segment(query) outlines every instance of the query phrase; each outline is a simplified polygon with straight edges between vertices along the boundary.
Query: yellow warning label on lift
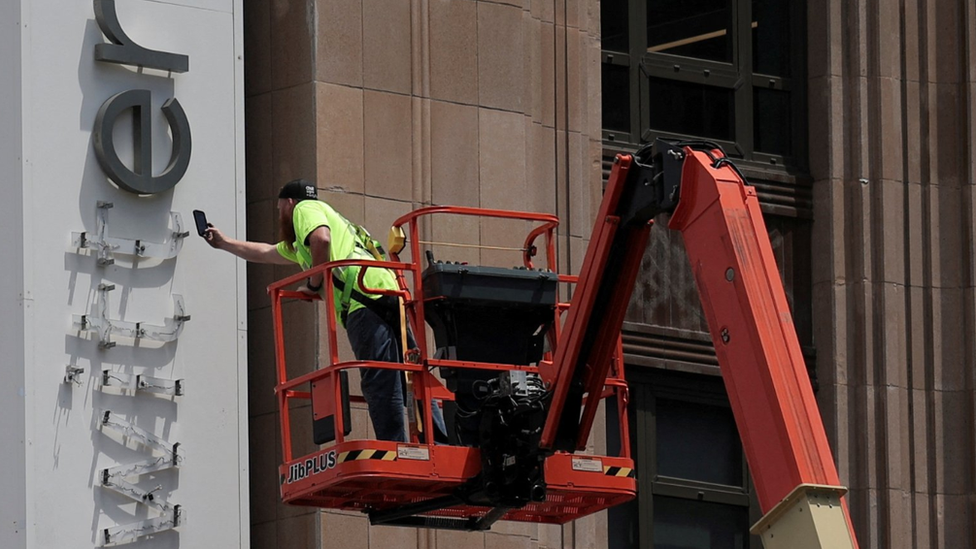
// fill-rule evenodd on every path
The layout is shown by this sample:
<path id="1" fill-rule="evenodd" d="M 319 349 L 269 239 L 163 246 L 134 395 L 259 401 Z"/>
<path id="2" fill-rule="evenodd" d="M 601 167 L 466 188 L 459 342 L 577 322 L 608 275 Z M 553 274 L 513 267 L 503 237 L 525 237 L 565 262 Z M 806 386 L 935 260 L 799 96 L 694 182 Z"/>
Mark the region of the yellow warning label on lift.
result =
<path id="1" fill-rule="evenodd" d="M 604 474 L 608 476 L 622 477 L 626 477 L 631 478 L 635 476 L 633 468 L 625 467 L 606 466 L 603 470 Z"/>
<path id="2" fill-rule="evenodd" d="M 392 461 L 396 459 L 397 455 L 393 451 L 381 450 L 365 449 L 363 450 L 358 450 L 343 452 L 339 454 L 338 461 L 340 463 L 358 460 L 375 460 Z"/>

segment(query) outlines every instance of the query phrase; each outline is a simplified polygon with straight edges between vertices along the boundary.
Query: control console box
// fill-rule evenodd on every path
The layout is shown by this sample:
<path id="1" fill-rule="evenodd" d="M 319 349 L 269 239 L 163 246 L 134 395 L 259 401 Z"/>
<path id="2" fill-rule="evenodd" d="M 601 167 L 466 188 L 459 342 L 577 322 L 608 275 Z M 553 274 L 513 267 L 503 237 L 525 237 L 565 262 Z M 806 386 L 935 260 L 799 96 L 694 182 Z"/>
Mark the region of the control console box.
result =
<path id="1" fill-rule="evenodd" d="M 453 348 L 455 359 L 460 360 L 525 365 L 541 360 L 545 335 L 554 319 L 558 278 L 557 274 L 544 270 L 474 266 L 456 263 L 434 262 L 423 272 L 423 295 L 425 302 L 425 316 L 433 329 L 437 348 Z"/>

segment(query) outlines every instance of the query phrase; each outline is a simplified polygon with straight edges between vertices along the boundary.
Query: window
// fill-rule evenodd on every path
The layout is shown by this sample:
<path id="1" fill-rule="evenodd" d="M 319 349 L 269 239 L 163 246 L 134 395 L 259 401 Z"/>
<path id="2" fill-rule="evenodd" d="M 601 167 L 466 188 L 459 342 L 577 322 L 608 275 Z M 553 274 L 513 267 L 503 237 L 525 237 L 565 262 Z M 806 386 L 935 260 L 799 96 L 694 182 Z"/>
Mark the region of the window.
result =
<path id="1" fill-rule="evenodd" d="M 633 367 L 627 373 L 630 390 L 629 423 L 639 485 L 638 499 L 609 511 L 609 549 L 637 548 L 678 549 L 761 549 L 761 541 L 749 535 L 748 529 L 759 517 L 738 434 L 721 379 L 714 376 Z M 616 415 L 608 412 L 608 434 L 616 433 Z M 608 440 L 613 452 L 620 443 L 611 434 Z"/>
<path id="2" fill-rule="evenodd" d="M 638 144 L 660 137 L 699 138 L 719 142 L 755 186 L 794 314 L 797 331 L 813 375 L 809 263 L 812 192 L 806 170 L 805 4 L 799 0 L 601 0 L 603 137 L 605 177 L 617 152 L 632 152 Z M 644 257 L 651 269 L 642 271 L 627 316 L 631 340 L 627 376 L 630 386 L 629 427 L 640 493 L 636 500 L 608 511 L 610 549 L 761 549 L 761 541 L 747 532 L 761 517 L 748 473 L 741 444 L 700 309 L 699 297 L 680 236 L 655 228 Z M 616 413 L 608 411 L 608 451 L 615 452 Z"/>
<path id="3" fill-rule="evenodd" d="M 801 1 L 795 0 L 605 0 L 601 2 L 602 25 L 604 141 L 633 144 L 658 137 L 698 137 L 720 142 L 729 154 L 748 163 L 804 168 L 805 135 L 804 38 Z"/>

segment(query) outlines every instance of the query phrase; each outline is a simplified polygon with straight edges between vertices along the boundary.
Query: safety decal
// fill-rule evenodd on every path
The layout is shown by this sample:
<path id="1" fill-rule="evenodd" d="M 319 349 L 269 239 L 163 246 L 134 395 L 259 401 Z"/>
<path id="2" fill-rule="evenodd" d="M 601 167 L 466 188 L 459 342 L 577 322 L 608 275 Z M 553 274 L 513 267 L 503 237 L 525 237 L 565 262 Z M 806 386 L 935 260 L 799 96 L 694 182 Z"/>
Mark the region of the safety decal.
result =
<path id="1" fill-rule="evenodd" d="M 338 455 L 338 463 L 360 460 L 371 460 L 394 461 L 397 457 L 396 452 L 384 450 L 379 450 L 366 449 L 343 452 Z"/>
<path id="2" fill-rule="evenodd" d="M 599 473 L 605 470 L 602 460 L 589 458 L 580 458 L 574 457 L 571 462 L 572 464 L 572 469 L 576 471 L 591 472 Z"/>
<path id="3" fill-rule="evenodd" d="M 397 456 L 401 459 L 424 461 L 430 461 L 430 453 L 428 447 L 423 447 L 399 445 L 397 448 Z"/>
<path id="4" fill-rule="evenodd" d="M 605 466 L 604 469 L 604 474 L 607 476 L 623 477 L 632 478 L 635 476 L 634 469 L 627 467 Z"/>

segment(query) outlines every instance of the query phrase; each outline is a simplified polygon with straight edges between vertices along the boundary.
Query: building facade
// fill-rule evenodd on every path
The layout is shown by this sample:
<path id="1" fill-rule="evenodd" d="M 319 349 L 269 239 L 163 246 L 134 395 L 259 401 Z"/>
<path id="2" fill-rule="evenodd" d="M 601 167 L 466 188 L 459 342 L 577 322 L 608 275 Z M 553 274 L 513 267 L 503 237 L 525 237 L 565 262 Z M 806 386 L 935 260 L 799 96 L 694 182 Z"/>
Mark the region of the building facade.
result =
<path id="1" fill-rule="evenodd" d="M 248 238 L 275 241 L 277 188 L 296 176 L 316 180 L 322 198 L 384 240 L 387 229 L 396 218 L 422 205 L 443 204 L 554 213 L 562 217 L 558 253 L 566 272 L 581 262 L 601 188 L 601 125 L 599 95 L 599 4 L 593 3 L 372 0 L 246 2 L 245 23 Z M 279 503 L 277 424 L 269 302 L 263 288 L 290 270 L 252 265 L 249 274 L 252 547 L 469 547 L 598 546 L 606 537 L 606 518 L 599 515 L 562 528 L 502 523 L 486 534 L 385 527 L 369 528 L 364 515 L 286 506 Z M 423 227 L 425 240 L 494 247 L 520 246 L 526 229 L 520 225 L 446 217 Z M 290 364 L 312 365 L 327 355 L 322 308 L 293 302 L 285 307 Z M 512 266 L 521 262 L 518 252 L 433 246 L 437 258 Z M 353 404 L 354 436 L 370 433 L 366 410 Z M 339 337 L 342 356 L 352 358 L 343 337 Z M 351 374 L 350 389 L 358 392 L 357 374 Z"/>
<path id="2" fill-rule="evenodd" d="M 575 273 L 582 258 L 612 156 L 657 135 L 705 138 L 721 143 L 756 186 L 822 413 L 862 547 L 976 547 L 976 314 L 973 186 L 976 175 L 976 7 L 960 0 L 749 0 L 699 0 L 679 3 L 644 0 L 280 0 L 244 3 L 248 238 L 276 241 L 275 189 L 294 177 L 314 179 L 324 200 L 380 236 L 396 217 L 422 205 L 445 204 L 556 213 L 561 219 L 558 252 L 561 268 Z M 760 547 L 747 530 L 760 516 L 679 235 L 655 228 L 625 325 L 625 347 L 640 495 L 632 504 L 561 527 L 503 523 L 485 534 L 368 526 L 364 515 L 281 505 L 278 495 L 278 437 L 269 302 L 263 288 L 292 271 L 259 265 L 248 267 L 251 542 L 255 549 L 293 547 L 574 547 Z M 326 352 L 321 308 L 293 302 L 285 307 L 290 363 L 313 366 Z M 426 240 L 494 247 L 508 246 L 523 233 L 502 224 L 453 222 L 448 218 L 424 228 Z M 482 263 L 515 264 L 503 250 L 433 246 L 438 257 Z M 366 411 L 354 407 L 354 434 L 369 435 Z M 596 451 L 618 444 L 601 431 L 591 441 Z"/>

